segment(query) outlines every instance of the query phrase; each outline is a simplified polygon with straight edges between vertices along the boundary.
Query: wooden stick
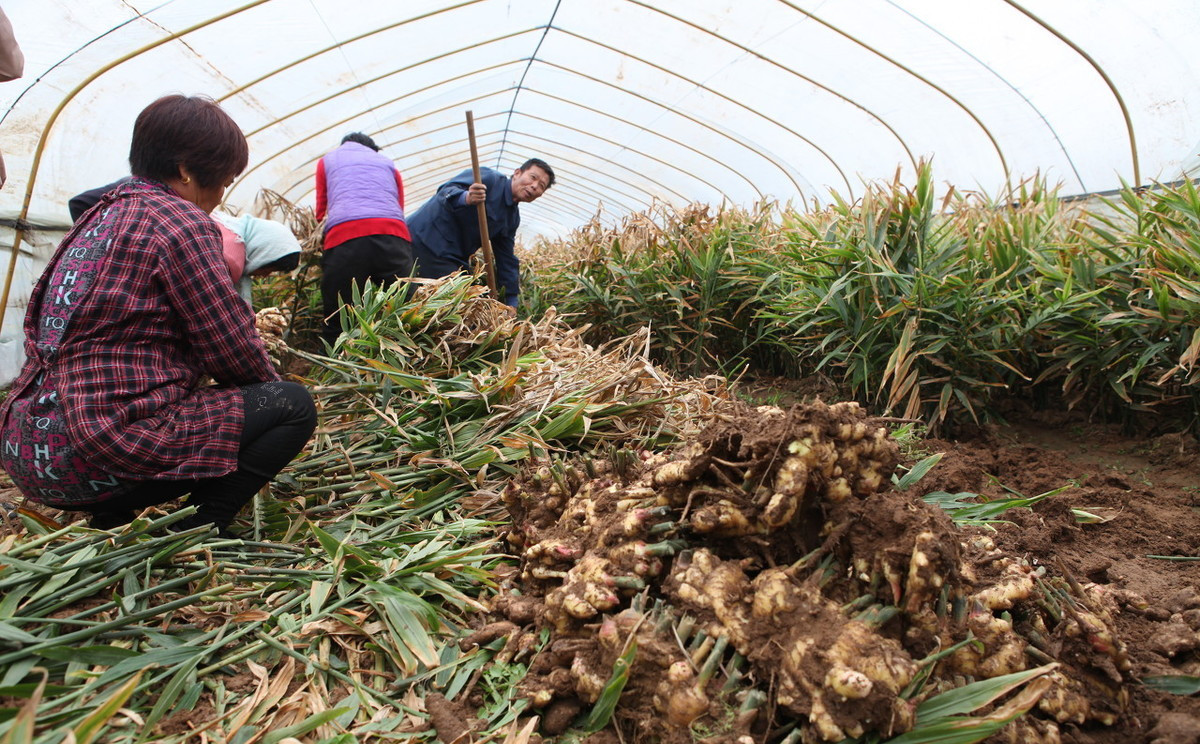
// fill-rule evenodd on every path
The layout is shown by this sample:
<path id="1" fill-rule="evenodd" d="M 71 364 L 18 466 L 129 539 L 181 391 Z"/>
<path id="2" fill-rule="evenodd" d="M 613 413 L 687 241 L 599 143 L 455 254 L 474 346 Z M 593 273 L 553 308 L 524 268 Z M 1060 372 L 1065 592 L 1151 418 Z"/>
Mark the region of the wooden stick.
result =
<path id="1" fill-rule="evenodd" d="M 487 284 L 493 299 L 500 300 L 497 291 L 494 260 L 488 230 L 485 201 L 477 204 L 477 211 L 481 243 L 485 265 Z M 469 109 L 466 113 L 466 117 L 474 183 L 481 183 L 481 175 L 475 137 L 473 112 Z"/>

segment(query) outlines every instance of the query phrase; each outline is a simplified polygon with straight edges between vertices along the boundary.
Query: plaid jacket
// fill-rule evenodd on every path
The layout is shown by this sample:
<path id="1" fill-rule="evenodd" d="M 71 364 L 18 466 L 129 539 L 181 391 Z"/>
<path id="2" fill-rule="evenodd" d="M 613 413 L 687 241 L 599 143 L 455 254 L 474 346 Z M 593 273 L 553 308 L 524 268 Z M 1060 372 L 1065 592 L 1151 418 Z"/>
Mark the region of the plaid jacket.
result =
<path id="1" fill-rule="evenodd" d="M 188 479 L 221 475 L 235 468 L 243 417 L 239 386 L 278 379 L 256 330 L 253 313 L 236 292 L 222 256 L 221 239 L 215 223 L 207 214 L 160 183 L 136 178 L 105 195 L 65 237 L 33 291 L 24 323 L 26 362 L 0 412 L 0 424 L 7 436 L 22 424 L 9 418 L 14 400 L 30 400 L 42 386 L 56 392 L 70 446 L 89 464 L 117 477 L 135 479 Z M 43 342 L 42 328 L 53 304 L 74 286 L 51 286 L 66 273 L 55 267 L 100 240 L 107 240 L 89 285 L 70 301 L 75 307 L 55 349 Z M 200 386 L 205 375 L 213 377 L 218 386 Z"/>

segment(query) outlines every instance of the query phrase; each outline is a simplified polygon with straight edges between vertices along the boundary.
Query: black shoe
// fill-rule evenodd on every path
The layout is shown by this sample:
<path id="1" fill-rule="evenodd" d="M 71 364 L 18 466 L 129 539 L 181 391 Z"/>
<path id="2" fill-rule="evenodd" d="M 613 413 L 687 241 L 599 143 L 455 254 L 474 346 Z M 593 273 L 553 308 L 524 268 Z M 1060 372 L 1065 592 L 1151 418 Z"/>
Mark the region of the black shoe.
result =
<path id="1" fill-rule="evenodd" d="M 128 524 L 134 519 L 135 515 L 133 511 L 128 509 L 119 509 L 117 510 L 93 511 L 92 516 L 89 521 L 89 526 L 95 529 L 104 530 L 110 530 Z"/>
<path id="2" fill-rule="evenodd" d="M 203 518 L 193 514 L 165 527 L 172 532 L 181 532 L 200 527 L 216 528 L 217 532 L 208 539 L 236 540 L 243 540 L 244 537 L 232 531 L 226 526 L 217 525 L 212 521 Z"/>
<path id="3" fill-rule="evenodd" d="M 218 539 L 233 540 L 237 540 L 241 541 L 246 540 L 244 536 L 231 530 L 226 527 L 219 527 L 216 536 Z"/>

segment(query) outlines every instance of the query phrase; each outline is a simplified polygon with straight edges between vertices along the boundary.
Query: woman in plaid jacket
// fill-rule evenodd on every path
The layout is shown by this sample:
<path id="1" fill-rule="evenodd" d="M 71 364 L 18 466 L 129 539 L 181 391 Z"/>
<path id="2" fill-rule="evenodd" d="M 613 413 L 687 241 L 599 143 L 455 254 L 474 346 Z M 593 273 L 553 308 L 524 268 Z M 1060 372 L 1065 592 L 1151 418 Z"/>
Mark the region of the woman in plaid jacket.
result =
<path id="1" fill-rule="evenodd" d="M 209 214 L 220 202 L 227 187 L 248 162 L 248 145 L 234 121 L 211 99 L 174 95 L 161 98 L 142 111 L 135 124 L 130 153 L 132 179 L 110 192 L 67 234 L 33 290 L 24 323 L 26 362 L 0 412 L 1 463 L 25 497 L 54 507 L 92 512 L 92 525 L 106 529 L 129 521 L 139 509 L 188 494 L 198 512 L 177 524 L 182 527 L 213 524 L 223 532 L 241 507 L 303 448 L 316 425 L 315 405 L 303 385 L 279 381 L 256 331 L 253 313 L 239 296 L 224 261 L 220 234 Z"/>

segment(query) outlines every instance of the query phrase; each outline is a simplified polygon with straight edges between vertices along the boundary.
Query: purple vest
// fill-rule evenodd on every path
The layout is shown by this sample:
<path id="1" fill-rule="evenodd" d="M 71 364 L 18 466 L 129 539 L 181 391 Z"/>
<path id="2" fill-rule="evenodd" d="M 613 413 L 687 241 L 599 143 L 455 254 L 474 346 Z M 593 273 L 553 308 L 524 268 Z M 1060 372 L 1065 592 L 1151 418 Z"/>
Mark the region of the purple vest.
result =
<path id="1" fill-rule="evenodd" d="M 389 158 L 357 142 L 346 142 L 323 157 L 326 185 L 327 208 L 325 230 L 344 222 L 362 219 L 392 219 L 404 222 L 404 213 L 399 204 L 399 195 L 394 166 Z"/>

